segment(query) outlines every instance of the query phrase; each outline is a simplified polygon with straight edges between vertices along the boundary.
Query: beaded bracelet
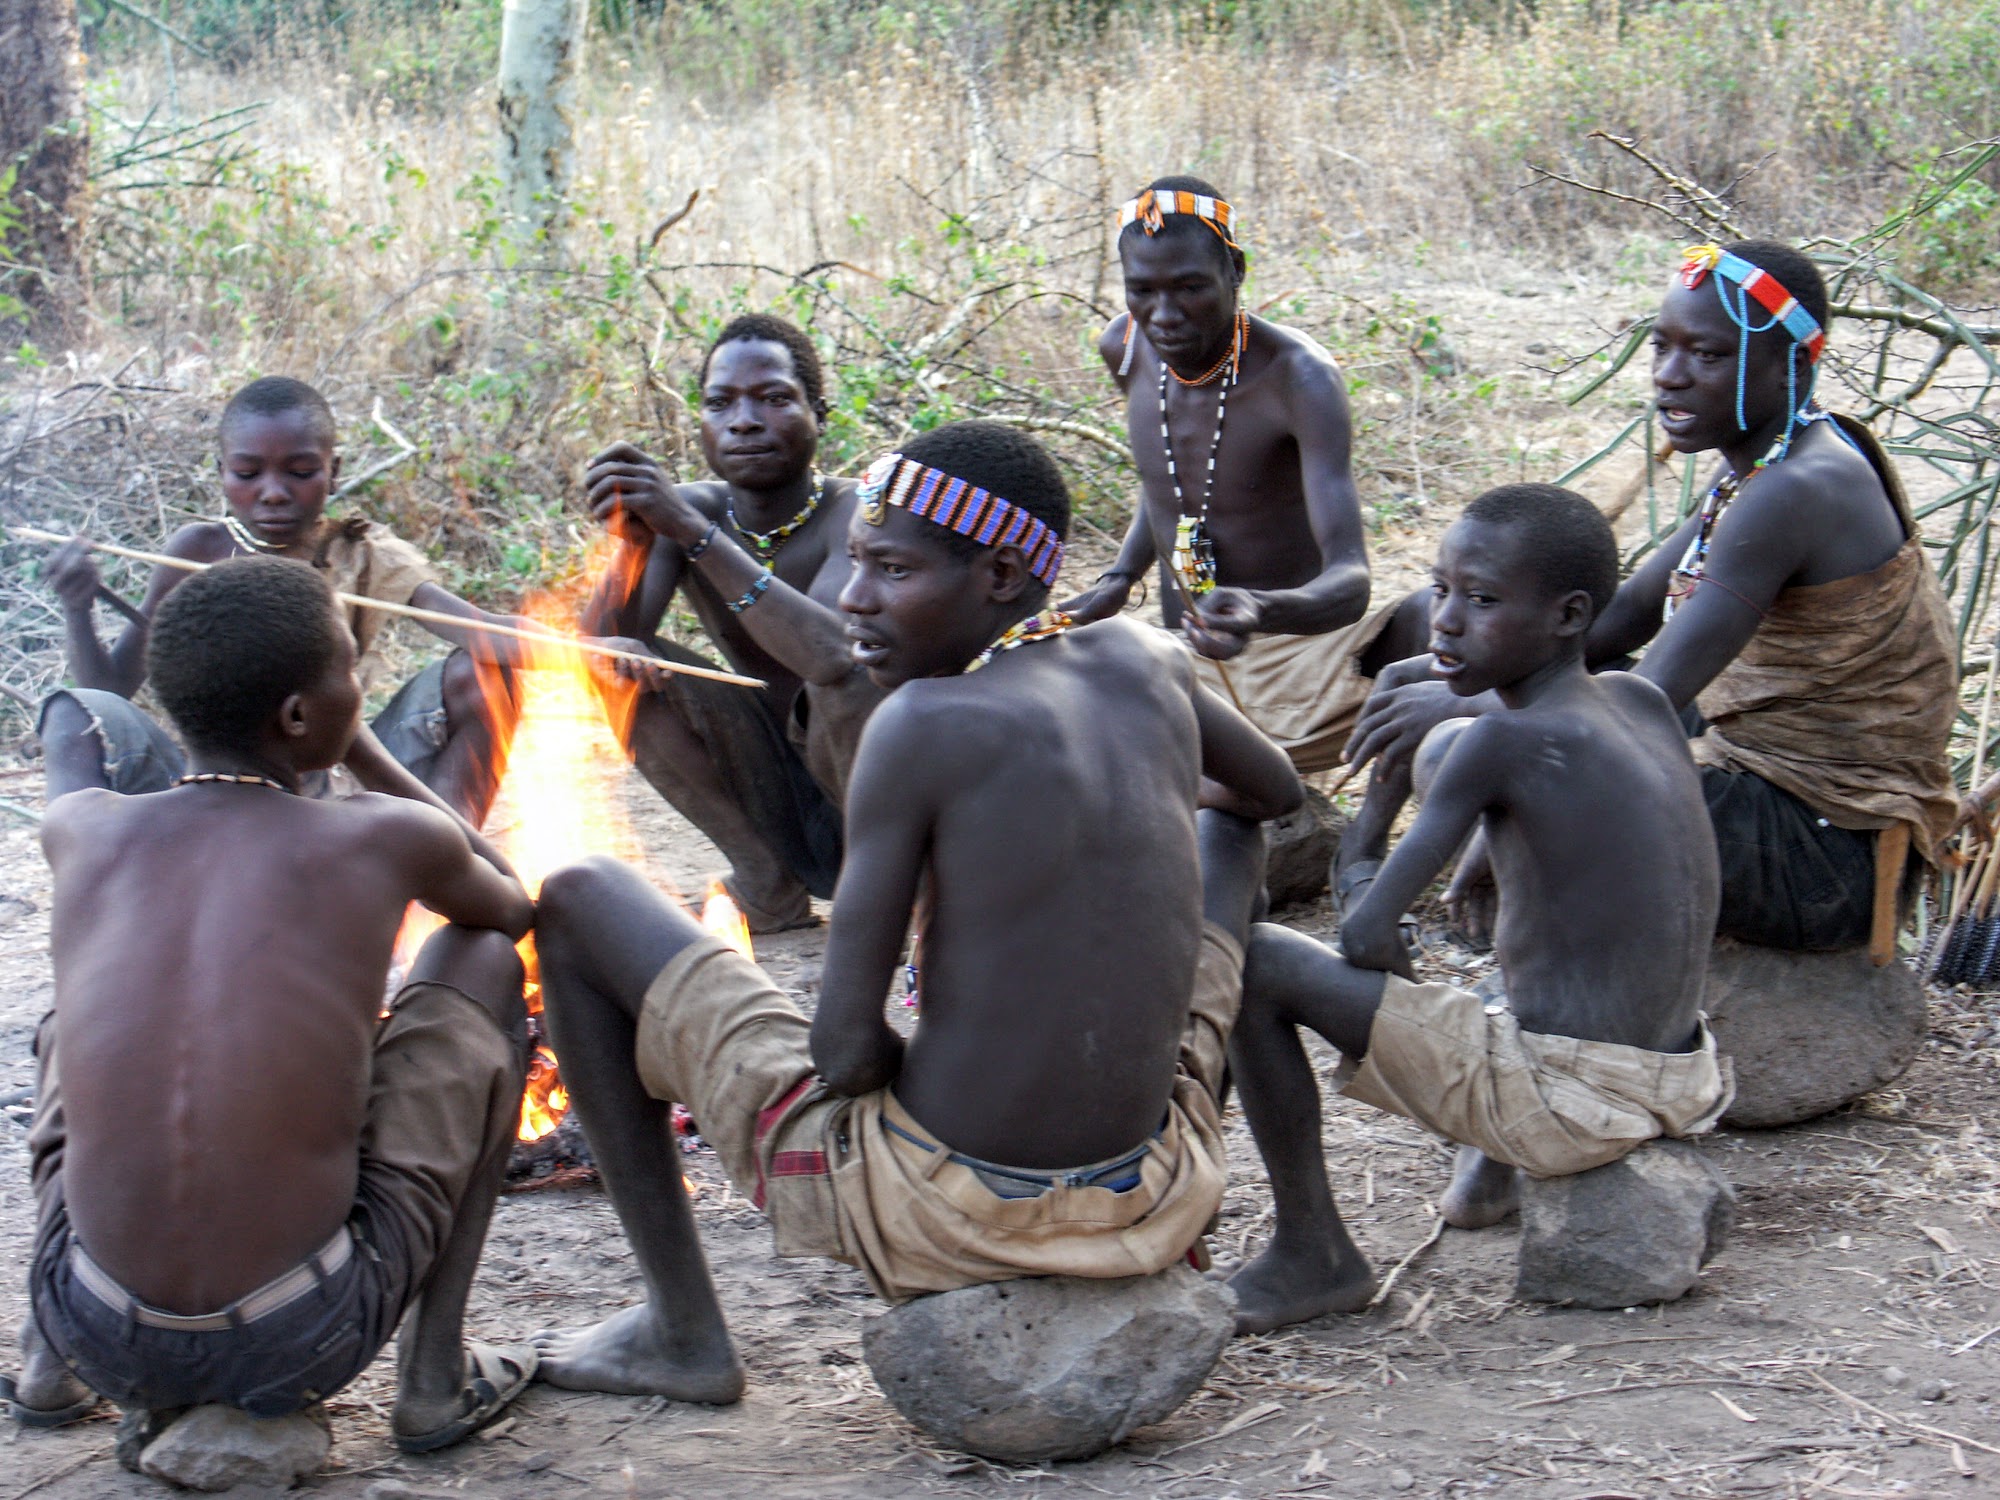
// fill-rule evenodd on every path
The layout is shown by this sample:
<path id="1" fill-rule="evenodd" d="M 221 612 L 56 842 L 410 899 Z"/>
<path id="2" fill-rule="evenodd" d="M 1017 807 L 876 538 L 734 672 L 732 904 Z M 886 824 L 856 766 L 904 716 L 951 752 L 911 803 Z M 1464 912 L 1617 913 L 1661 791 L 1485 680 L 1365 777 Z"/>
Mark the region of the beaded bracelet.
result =
<path id="1" fill-rule="evenodd" d="M 741 614 L 756 604 L 773 581 L 774 575 L 769 569 L 765 569 L 740 599 L 729 602 L 728 607 L 732 613 Z"/>
<path id="2" fill-rule="evenodd" d="M 709 548 L 717 536 L 719 529 L 718 523 L 711 522 L 702 537 L 693 545 L 685 549 L 684 556 L 689 561 L 698 560 Z"/>

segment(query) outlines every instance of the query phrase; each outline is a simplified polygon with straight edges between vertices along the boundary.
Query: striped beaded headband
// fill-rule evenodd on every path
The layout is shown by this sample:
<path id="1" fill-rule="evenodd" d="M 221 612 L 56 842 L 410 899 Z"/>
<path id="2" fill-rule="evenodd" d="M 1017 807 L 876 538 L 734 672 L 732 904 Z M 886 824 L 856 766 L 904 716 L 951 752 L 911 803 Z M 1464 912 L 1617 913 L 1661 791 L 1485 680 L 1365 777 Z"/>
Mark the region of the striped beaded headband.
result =
<path id="1" fill-rule="evenodd" d="M 1680 273 L 1681 284 L 1690 290 L 1698 288 L 1711 272 L 1736 284 L 1768 312 L 1807 353 L 1809 361 L 1817 361 L 1825 345 L 1825 333 L 1818 322 L 1768 271 L 1713 244 L 1702 244 L 1687 249 Z"/>
<path id="2" fill-rule="evenodd" d="M 871 464 L 861 482 L 858 492 L 862 518 L 870 525 L 882 525 L 889 506 L 902 506 L 910 513 L 990 547 L 1014 545 L 1022 549 L 1031 573 L 1046 586 L 1053 587 L 1064 558 L 1064 544 L 1042 520 L 984 489 L 894 452 Z"/>
<path id="3" fill-rule="evenodd" d="M 1231 235 L 1233 212 L 1230 205 L 1220 198 L 1181 190 L 1147 189 L 1121 206 L 1118 218 L 1120 232 L 1136 222 L 1148 236 L 1158 234 L 1164 226 L 1164 216 L 1172 214 L 1189 215 L 1207 225 L 1231 249 L 1238 248 Z"/>

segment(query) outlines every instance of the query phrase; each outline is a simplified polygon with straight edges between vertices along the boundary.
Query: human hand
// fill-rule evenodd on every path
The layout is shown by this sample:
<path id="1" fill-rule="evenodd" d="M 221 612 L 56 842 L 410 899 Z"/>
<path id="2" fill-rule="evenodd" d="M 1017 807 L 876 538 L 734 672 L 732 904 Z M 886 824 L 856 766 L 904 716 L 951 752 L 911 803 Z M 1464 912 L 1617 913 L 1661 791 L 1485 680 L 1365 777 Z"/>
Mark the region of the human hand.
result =
<path id="1" fill-rule="evenodd" d="M 1486 835 L 1483 828 L 1475 831 L 1461 855 L 1444 897 L 1449 916 L 1471 946 L 1480 951 L 1489 950 L 1493 943 L 1497 920 L 1499 895 L 1491 864 Z"/>
<path id="2" fill-rule="evenodd" d="M 1357 767 L 1379 757 L 1382 772 L 1392 774 L 1407 768 L 1424 738 L 1435 725 L 1466 713 L 1463 703 L 1446 684 L 1433 681 L 1412 681 L 1396 687 L 1384 687 L 1378 684 L 1363 710 L 1346 749 L 1346 759 Z M 1429 657 L 1419 659 L 1428 664 Z"/>
<path id="3" fill-rule="evenodd" d="M 585 653 L 592 671 L 600 676 L 633 684 L 647 692 L 664 692 L 675 673 L 663 665 L 656 665 L 657 655 L 648 644 L 635 638 L 621 637 L 594 637 L 585 639 L 586 644 L 627 653 L 629 657 L 611 658 L 594 653 Z M 646 657 L 647 661 L 630 661 L 629 656 Z"/>
<path id="4" fill-rule="evenodd" d="M 1373 919 L 1368 911 L 1369 900 L 1365 896 L 1357 910 L 1342 920 L 1338 935 L 1338 944 L 1343 959 L 1356 968 L 1395 973 L 1410 979 L 1415 979 L 1411 950 L 1401 933 L 1401 913 L 1389 913 L 1384 919 Z"/>
<path id="5" fill-rule="evenodd" d="M 1213 660 L 1230 660 L 1246 650 L 1250 636 L 1262 622 L 1262 604 L 1251 591 L 1233 587 L 1219 587 L 1196 599 L 1193 610 L 1183 617 L 1183 632 L 1198 653 Z"/>
<path id="6" fill-rule="evenodd" d="M 1133 583 L 1127 575 L 1113 572 L 1103 575 L 1085 590 L 1058 607 L 1077 624 L 1085 624 L 1110 617 L 1120 612 L 1129 600 Z"/>
<path id="7" fill-rule="evenodd" d="M 41 570 L 69 614 L 88 614 L 102 586 L 101 576 L 85 543 L 79 538 L 64 544 L 44 560 Z"/>
<path id="8" fill-rule="evenodd" d="M 632 545 L 649 545 L 653 534 L 664 536 L 684 547 L 694 545 L 707 530 L 709 519 L 687 500 L 657 462 L 630 443 L 616 443 L 593 458 L 585 473 L 586 498 L 594 518 Z"/>

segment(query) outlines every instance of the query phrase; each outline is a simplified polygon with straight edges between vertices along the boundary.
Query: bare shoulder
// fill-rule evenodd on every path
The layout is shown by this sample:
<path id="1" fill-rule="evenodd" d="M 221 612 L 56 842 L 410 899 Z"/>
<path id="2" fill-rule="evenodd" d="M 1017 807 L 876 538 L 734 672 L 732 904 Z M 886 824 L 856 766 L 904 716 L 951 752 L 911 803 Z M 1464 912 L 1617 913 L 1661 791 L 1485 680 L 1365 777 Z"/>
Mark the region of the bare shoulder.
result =
<path id="1" fill-rule="evenodd" d="M 1336 360 L 1320 343 L 1301 331 L 1258 318 L 1251 319 L 1252 338 L 1270 350 L 1272 370 L 1280 376 L 1280 385 L 1299 410 L 1336 408 L 1345 420 L 1345 385 Z"/>
<path id="2" fill-rule="evenodd" d="M 825 480 L 821 507 L 830 520 L 844 526 L 851 517 L 859 489 L 859 479 L 843 477 L 829 477 Z"/>
<path id="3" fill-rule="evenodd" d="M 728 492 L 726 484 L 718 480 L 702 480 L 678 483 L 676 487 L 680 494 L 699 511 L 713 520 L 721 521 L 726 515 L 728 503 Z"/>
<path id="4" fill-rule="evenodd" d="M 1121 615 L 1090 624 L 1072 633 L 1072 638 L 1079 643 L 1091 643 L 1103 651 L 1105 660 L 1128 662 L 1152 674 L 1162 674 L 1191 690 L 1195 680 L 1191 655 L 1174 636 L 1164 630 L 1145 625 Z"/>
<path id="5" fill-rule="evenodd" d="M 448 857 L 470 847 L 457 823 L 441 810 L 407 798 L 372 792 L 363 792 L 337 801 L 316 804 L 332 815 L 331 825 L 349 844 L 376 849 L 398 858 L 425 860 Z"/>
<path id="6" fill-rule="evenodd" d="M 70 857 L 79 847 L 110 834 L 118 827 L 123 813 L 131 799 L 102 788 L 84 788 L 61 796 L 48 804 L 40 826 L 40 838 L 44 854 L 54 865 Z"/>
<path id="7" fill-rule="evenodd" d="M 214 562 L 228 558 L 235 550 L 226 528 L 217 521 L 196 521 L 180 527 L 167 538 L 161 550 L 167 555 L 202 562 Z"/>
<path id="8" fill-rule="evenodd" d="M 1657 717 L 1663 715 L 1678 724 L 1679 720 L 1665 691 L 1646 678 L 1628 671 L 1605 671 L 1595 674 L 1591 680 L 1608 696 L 1621 707 L 1640 714 Z"/>

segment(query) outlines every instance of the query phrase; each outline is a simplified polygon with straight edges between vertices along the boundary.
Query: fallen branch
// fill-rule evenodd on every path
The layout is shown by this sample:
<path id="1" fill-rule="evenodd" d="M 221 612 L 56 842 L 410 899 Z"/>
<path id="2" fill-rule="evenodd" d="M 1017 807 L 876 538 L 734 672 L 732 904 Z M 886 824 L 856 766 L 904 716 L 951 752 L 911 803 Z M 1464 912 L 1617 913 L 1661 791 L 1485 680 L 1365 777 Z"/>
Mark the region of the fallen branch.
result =
<path id="1" fill-rule="evenodd" d="M 1446 1222 L 1440 1214 L 1427 1237 L 1414 1247 L 1397 1263 L 1365 1306 L 1363 1311 L 1371 1311 L 1385 1301 L 1403 1272 L 1413 1263 L 1415 1259 L 1439 1241 L 1446 1227 Z"/>
<path id="2" fill-rule="evenodd" d="M 761 679 L 630 652 L 547 631 L 526 630 L 490 621 L 338 592 L 334 597 L 345 606 L 366 608 L 428 624 L 438 624 L 542 644 L 604 658 L 627 661 L 673 673 L 755 688 L 767 686 Z M 212 565 L 85 538 L 71 538 L 32 527 L 0 525 L 0 534 L 61 545 L 75 539 L 94 551 L 191 573 L 204 571 Z"/>
<path id="3" fill-rule="evenodd" d="M 1996 1456 L 2000 1456 L 2000 1448 L 1974 1439 L 1907 1418 L 1900 1417 L 1851 1395 L 1826 1380 L 1815 1371 L 1808 1369 L 1804 1373 L 1816 1383 L 1851 1406 L 1903 1427 L 1925 1434 L 1937 1440 L 1971 1447 Z"/>
<path id="4" fill-rule="evenodd" d="M 330 498 L 342 498 L 404 462 L 418 451 L 417 445 L 387 420 L 383 413 L 381 399 L 377 397 L 371 414 L 374 425 L 398 444 L 398 452 L 376 463 L 344 482 L 335 490 Z"/>

